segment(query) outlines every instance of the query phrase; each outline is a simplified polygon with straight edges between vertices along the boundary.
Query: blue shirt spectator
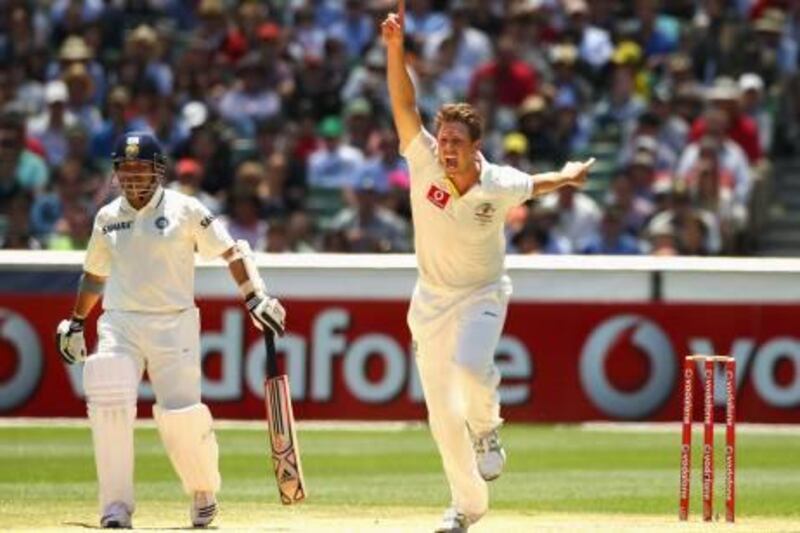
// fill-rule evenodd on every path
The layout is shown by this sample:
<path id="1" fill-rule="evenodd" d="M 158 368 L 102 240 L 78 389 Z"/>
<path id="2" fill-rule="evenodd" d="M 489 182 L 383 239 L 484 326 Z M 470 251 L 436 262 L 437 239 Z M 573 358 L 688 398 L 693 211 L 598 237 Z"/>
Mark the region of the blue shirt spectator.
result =
<path id="1" fill-rule="evenodd" d="M 365 162 L 361 151 L 353 147 L 340 143 L 344 128 L 341 121 L 338 117 L 329 116 L 323 120 L 319 129 L 319 133 L 323 140 L 323 145 L 311 154 L 308 161 L 308 183 L 311 187 L 328 188 L 336 188 L 351 185 L 354 177 L 360 175 Z"/>

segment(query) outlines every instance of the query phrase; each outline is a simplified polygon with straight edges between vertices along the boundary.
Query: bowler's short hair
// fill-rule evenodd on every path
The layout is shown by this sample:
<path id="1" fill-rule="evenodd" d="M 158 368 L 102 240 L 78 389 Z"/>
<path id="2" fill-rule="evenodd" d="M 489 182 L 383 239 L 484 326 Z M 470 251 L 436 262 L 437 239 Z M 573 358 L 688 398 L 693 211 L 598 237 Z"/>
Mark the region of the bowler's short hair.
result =
<path id="1" fill-rule="evenodd" d="M 477 110 L 471 105 L 467 103 L 455 103 L 451 104 L 446 104 L 441 107 L 437 113 L 435 119 L 435 129 L 437 133 L 443 123 L 450 122 L 458 122 L 463 124 L 467 127 L 471 140 L 474 141 L 481 139 L 483 131 L 483 121 Z"/>

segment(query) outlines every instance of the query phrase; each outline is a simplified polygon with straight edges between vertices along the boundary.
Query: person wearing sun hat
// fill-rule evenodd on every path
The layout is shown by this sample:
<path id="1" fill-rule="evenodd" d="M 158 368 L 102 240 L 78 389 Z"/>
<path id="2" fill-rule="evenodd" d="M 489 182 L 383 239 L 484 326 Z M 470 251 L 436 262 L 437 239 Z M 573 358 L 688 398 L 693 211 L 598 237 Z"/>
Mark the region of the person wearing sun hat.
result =
<path id="1" fill-rule="evenodd" d="M 503 137 L 502 144 L 502 159 L 503 163 L 527 172 L 532 171 L 532 166 L 527 157 L 529 146 L 527 137 L 523 134 L 517 131 L 508 133 Z"/>
<path id="2" fill-rule="evenodd" d="M 97 131 L 102 127 L 102 117 L 98 108 L 93 102 L 94 95 L 96 95 L 96 89 L 93 80 L 84 63 L 77 62 L 72 64 L 63 72 L 62 79 L 68 89 L 67 105 L 68 111 L 76 117 L 90 133 Z"/>
<path id="3" fill-rule="evenodd" d="M 374 111 L 373 106 L 369 100 L 363 97 L 359 97 L 347 103 L 344 109 L 343 118 L 345 130 L 345 135 L 349 143 L 365 152 L 368 151 L 368 143 L 377 126 L 377 115 Z"/>
<path id="4" fill-rule="evenodd" d="M 47 107 L 42 113 L 28 121 L 28 131 L 31 136 L 39 140 L 43 145 L 48 163 L 52 166 L 61 166 L 67 155 L 66 129 L 75 121 L 75 117 L 67 111 L 66 105 L 68 96 L 67 85 L 61 80 L 51 80 L 45 87 L 45 100 Z"/>
<path id="5" fill-rule="evenodd" d="M 774 119 L 772 113 L 765 107 L 765 85 L 763 79 L 757 74 L 752 72 L 748 72 L 741 75 L 738 81 L 739 87 L 741 92 L 740 103 L 741 110 L 743 114 L 754 120 L 758 127 L 759 133 L 759 140 L 763 151 L 768 154 L 771 150 L 774 124 Z"/>
<path id="6" fill-rule="evenodd" d="M 634 127 L 636 119 L 646 108 L 646 103 L 640 94 L 637 94 L 637 78 L 642 59 L 641 48 L 633 41 L 623 41 L 617 45 L 612 57 L 611 86 L 608 94 L 604 96 L 596 106 L 595 115 L 595 125 L 596 129 L 615 128 L 620 130 L 625 137 Z"/>
<path id="7" fill-rule="evenodd" d="M 614 51 L 614 46 L 608 32 L 604 29 L 591 24 L 588 3 L 584 0 L 564 0 L 563 6 L 566 17 L 566 31 L 573 36 L 578 47 L 580 59 L 587 64 L 595 71 L 599 71 L 607 65 Z"/>
<path id="8" fill-rule="evenodd" d="M 548 59 L 552 67 L 553 73 L 553 84 L 557 90 L 566 89 L 572 90 L 578 98 L 579 107 L 582 109 L 592 100 L 592 89 L 587 81 L 578 71 L 578 48 L 573 44 L 568 43 L 564 44 L 558 44 L 551 46 L 548 52 Z"/>
<path id="9" fill-rule="evenodd" d="M 171 181 L 167 186 L 168 189 L 175 190 L 188 196 L 192 196 L 199 200 L 213 215 L 217 215 L 221 213 L 222 209 L 222 204 L 217 198 L 209 194 L 201 188 L 204 174 L 202 167 L 196 159 L 189 157 L 184 157 L 176 162 L 174 169 L 175 180 Z"/>
<path id="10" fill-rule="evenodd" d="M 172 92 L 173 84 L 173 74 L 170 66 L 161 60 L 163 49 L 163 43 L 158 33 L 151 25 L 141 24 L 134 29 L 127 37 L 125 43 L 125 59 L 133 62 L 139 69 L 143 76 L 152 81 L 156 86 L 160 95 L 167 96 Z"/>
<path id="11" fill-rule="evenodd" d="M 91 78 L 94 89 L 92 100 L 93 105 L 100 105 L 105 97 L 107 86 L 106 76 L 104 67 L 96 60 L 96 53 L 87 43 L 85 39 L 78 35 L 71 35 L 64 40 L 57 54 L 57 61 L 50 62 L 46 69 L 46 76 L 47 80 L 62 78 L 66 70 L 76 63 L 84 65 Z"/>
<path id="12" fill-rule="evenodd" d="M 740 89 L 738 83 L 731 78 L 721 77 L 714 81 L 714 85 L 706 91 L 706 100 L 711 108 L 721 110 L 726 115 L 727 125 L 727 135 L 741 147 L 747 155 L 750 164 L 756 166 L 763 156 L 759 136 L 758 125 L 753 119 L 742 113 L 740 103 Z M 701 138 L 708 131 L 707 117 L 703 116 L 698 118 L 692 126 L 690 134 L 690 140 L 695 141 Z"/>

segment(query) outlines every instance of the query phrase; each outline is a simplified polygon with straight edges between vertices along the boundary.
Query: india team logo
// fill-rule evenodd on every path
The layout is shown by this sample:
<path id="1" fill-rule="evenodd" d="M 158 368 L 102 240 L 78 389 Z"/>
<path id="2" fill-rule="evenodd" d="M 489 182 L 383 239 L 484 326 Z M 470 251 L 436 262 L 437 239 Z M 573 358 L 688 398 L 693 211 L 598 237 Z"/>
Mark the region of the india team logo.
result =
<path id="1" fill-rule="evenodd" d="M 429 189 L 427 193 L 427 199 L 436 206 L 441 209 L 444 209 L 449 201 L 451 195 L 446 191 L 440 188 L 434 184 L 432 184 Z"/>
<path id="2" fill-rule="evenodd" d="M 125 157 L 128 159 L 135 159 L 138 157 L 140 150 L 138 137 L 131 137 L 128 139 L 128 143 L 125 148 Z"/>
<path id="3" fill-rule="evenodd" d="M 165 217 L 163 216 L 159 216 L 155 221 L 155 226 L 160 230 L 164 230 L 169 224 L 169 220 Z"/>

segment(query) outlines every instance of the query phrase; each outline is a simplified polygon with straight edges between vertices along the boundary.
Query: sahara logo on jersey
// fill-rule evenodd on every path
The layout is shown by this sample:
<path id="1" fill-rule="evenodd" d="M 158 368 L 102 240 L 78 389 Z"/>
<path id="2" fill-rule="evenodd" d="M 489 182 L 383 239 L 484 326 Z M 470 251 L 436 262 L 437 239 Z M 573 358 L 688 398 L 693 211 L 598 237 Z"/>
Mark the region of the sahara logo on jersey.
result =
<path id="1" fill-rule="evenodd" d="M 444 209 L 449 201 L 451 195 L 446 191 L 440 188 L 434 184 L 432 184 L 429 189 L 427 193 L 427 199 L 437 207 L 441 209 Z"/>
<path id="2" fill-rule="evenodd" d="M 108 234 L 116 231 L 125 230 L 131 229 L 132 221 L 119 221 L 103 226 L 102 229 L 103 234 Z"/>
<path id="3" fill-rule="evenodd" d="M 212 214 L 208 214 L 210 215 L 205 216 L 200 222 L 201 227 L 204 229 L 208 228 L 208 227 L 216 217 L 216 216 Z"/>
<path id="4" fill-rule="evenodd" d="M 160 216 L 155 220 L 155 224 L 156 228 L 163 231 L 169 224 L 169 220 L 164 216 Z"/>

